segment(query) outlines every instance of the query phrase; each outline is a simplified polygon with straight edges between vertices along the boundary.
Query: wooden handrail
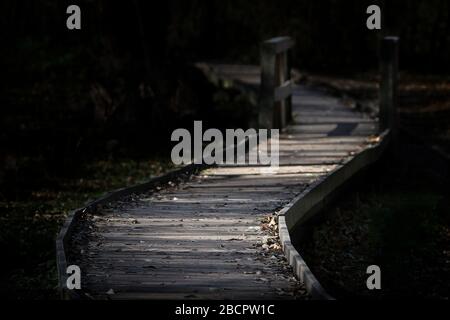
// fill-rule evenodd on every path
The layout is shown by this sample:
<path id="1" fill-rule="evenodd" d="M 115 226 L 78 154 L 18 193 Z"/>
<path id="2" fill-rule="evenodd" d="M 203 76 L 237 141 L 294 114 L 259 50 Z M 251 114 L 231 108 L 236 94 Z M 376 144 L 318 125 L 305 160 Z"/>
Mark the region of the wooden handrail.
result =
<path id="1" fill-rule="evenodd" d="M 276 37 L 263 42 L 261 46 L 261 79 L 259 111 L 258 116 L 259 127 L 268 129 L 275 128 L 283 129 L 292 118 L 292 108 L 291 104 L 292 86 L 290 74 L 291 70 L 290 62 L 289 51 L 294 45 L 294 41 L 289 37 Z"/>

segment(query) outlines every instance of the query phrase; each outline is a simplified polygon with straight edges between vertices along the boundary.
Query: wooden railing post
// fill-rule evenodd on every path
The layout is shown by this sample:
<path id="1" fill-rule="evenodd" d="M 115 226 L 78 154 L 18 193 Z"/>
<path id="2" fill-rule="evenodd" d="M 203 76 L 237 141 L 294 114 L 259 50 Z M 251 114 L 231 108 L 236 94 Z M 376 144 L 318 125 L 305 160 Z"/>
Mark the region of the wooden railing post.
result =
<path id="1" fill-rule="evenodd" d="M 381 40 L 380 51 L 380 70 L 381 74 L 380 93 L 379 118 L 380 131 L 390 129 L 393 136 L 396 136 L 398 124 L 396 108 L 397 98 L 398 66 L 398 51 L 399 37 L 386 37 Z"/>
<path id="2" fill-rule="evenodd" d="M 278 37 L 263 42 L 261 49 L 261 77 L 260 100 L 260 105 L 258 117 L 259 127 L 268 129 L 273 128 L 277 128 L 282 129 L 292 119 L 291 100 L 292 92 L 290 76 L 290 64 L 288 51 L 294 44 L 290 37 Z"/>
<path id="3" fill-rule="evenodd" d="M 269 129 L 273 128 L 273 117 L 274 97 L 273 93 L 275 88 L 275 73 L 276 55 L 272 53 L 268 46 L 263 44 L 261 51 L 261 76 L 260 99 L 258 117 L 258 123 L 260 128 L 265 128 Z"/>

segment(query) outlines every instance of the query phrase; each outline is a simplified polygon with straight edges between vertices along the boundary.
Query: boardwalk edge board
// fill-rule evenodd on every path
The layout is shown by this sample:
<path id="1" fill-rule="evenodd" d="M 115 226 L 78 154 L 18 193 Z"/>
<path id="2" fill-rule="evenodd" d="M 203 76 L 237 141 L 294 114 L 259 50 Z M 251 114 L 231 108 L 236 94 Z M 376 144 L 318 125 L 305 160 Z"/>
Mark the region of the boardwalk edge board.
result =
<path id="1" fill-rule="evenodd" d="M 295 248 L 291 240 L 290 232 L 294 231 L 301 232 L 299 229 L 306 224 L 308 220 L 323 209 L 327 203 L 336 197 L 340 188 L 359 172 L 363 169 L 379 160 L 386 149 L 389 142 L 390 134 L 390 130 L 385 130 L 379 137 L 379 141 L 375 144 L 368 146 L 352 158 L 342 166 L 338 167 L 325 177 L 315 182 L 295 198 L 278 213 L 278 228 L 280 241 L 286 258 L 298 279 L 304 283 L 307 290 L 313 299 L 330 300 L 335 300 L 332 296 L 328 294 L 311 271 L 302 257 Z"/>
<path id="2" fill-rule="evenodd" d="M 127 196 L 138 193 L 143 193 L 160 184 L 165 184 L 174 179 L 186 175 L 190 175 L 212 166 L 204 164 L 190 164 L 171 171 L 163 175 L 153 178 L 146 182 L 129 187 L 118 189 L 107 193 L 103 196 L 93 201 L 89 202 L 86 206 L 72 211 L 66 219 L 56 239 L 56 256 L 58 279 L 60 294 L 61 298 L 66 299 L 81 299 L 86 297 L 80 294 L 84 290 L 68 290 L 66 287 L 67 275 L 66 271 L 68 266 L 67 255 L 68 257 L 68 242 L 72 234 L 73 229 L 80 219 L 83 213 L 87 212 L 99 205 L 103 205 Z"/>

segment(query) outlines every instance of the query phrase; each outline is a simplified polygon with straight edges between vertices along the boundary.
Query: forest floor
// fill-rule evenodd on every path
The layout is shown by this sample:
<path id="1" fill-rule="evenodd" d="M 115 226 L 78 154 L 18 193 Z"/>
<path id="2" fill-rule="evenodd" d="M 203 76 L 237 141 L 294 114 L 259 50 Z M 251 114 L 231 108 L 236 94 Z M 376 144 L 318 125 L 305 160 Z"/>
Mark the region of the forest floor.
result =
<path id="1" fill-rule="evenodd" d="M 401 163 L 386 162 L 341 198 L 325 212 L 324 221 L 313 228 L 312 237 L 299 246 L 299 250 L 318 279 L 331 294 L 338 298 L 431 298 L 448 299 L 450 291 L 450 205 L 447 194 L 423 171 L 413 167 L 404 168 Z M 366 268 L 371 265 L 378 265 L 381 269 L 381 290 L 369 291 L 366 286 Z"/>
<path id="2" fill-rule="evenodd" d="M 324 212 L 323 219 L 313 229 L 311 237 L 299 246 L 299 250 L 321 283 L 337 298 L 403 298 L 407 297 L 448 299 L 450 294 L 450 214 L 448 161 L 439 167 L 441 155 L 432 154 L 420 141 L 412 142 L 410 134 L 402 134 L 400 138 L 400 146 L 396 158 L 388 156 L 354 185 L 339 199 Z M 399 106 L 400 122 L 403 129 L 416 135 L 427 144 L 440 150 L 445 156 L 450 150 L 450 80 L 440 77 L 416 77 L 405 75 L 400 85 Z M 369 109 L 376 104 L 376 79 L 365 76 L 358 80 L 329 77 L 311 77 L 316 83 L 343 91 L 350 97 L 356 98 L 361 108 Z M 366 286 L 366 268 L 374 264 L 380 266 L 382 290 L 369 291 Z"/>
<path id="3" fill-rule="evenodd" d="M 19 199 L 1 199 L 0 204 L 0 247 L 2 251 L 2 259 L 0 279 L 0 298 L 21 299 L 58 299 L 55 247 L 56 236 L 62 224 L 70 211 L 84 205 L 87 201 L 95 199 L 105 192 L 146 181 L 171 169 L 171 162 L 164 158 L 156 157 L 141 160 L 122 158 L 118 159 L 114 158 L 99 160 L 92 160 L 81 166 L 76 173 L 71 174 L 67 177 L 54 177 L 54 182 L 51 186 L 36 187 L 26 196 Z M 40 177 L 28 177 L 38 186 Z"/>

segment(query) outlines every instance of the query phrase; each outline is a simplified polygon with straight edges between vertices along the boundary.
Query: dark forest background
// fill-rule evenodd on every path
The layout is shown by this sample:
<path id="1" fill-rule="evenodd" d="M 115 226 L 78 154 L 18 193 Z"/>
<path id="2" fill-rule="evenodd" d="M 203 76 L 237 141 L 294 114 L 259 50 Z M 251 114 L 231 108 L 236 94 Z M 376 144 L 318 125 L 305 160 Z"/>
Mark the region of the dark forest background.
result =
<path id="1" fill-rule="evenodd" d="M 340 1 L 332 0 L 310 1 L 293 0 L 279 1 L 128 1 L 85 0 L 77 2 L 82 12 L 82 31 L 68 31 L 66 25 L 68 1 L 5 1 L 0 4 L 2 38 L 0 88 L 1 107 L 0 140 L 1 185 L 7 182 L 8 190 L 2 192 L 19 192 L 14 186 L 24 178 L 19 171 L 27 164 L 18 164 L 17 156 L 30 155 L 41 164 L 44 173 L 54 170 L 73 168 L 83 156 L 114 151 L 140 152 L 156 148 L 159 141 L 165 146 L 168 132 L 186 118 L 214 116 L 203 111 L 210 102 L 207 95 L 195 94 L 206 87 L 190 64 L 200 60 L 215 60 L 257 64 L 259 60 L 259 45 L 262 40 L 279 35 L 292 35 L 297 43 L 293 57 L 293 65 L 303 71 L 351 73 L 357 71 L 377 70 L 377 40 L 383 34 L 398 34 L 401 38 L 401 66 L 403 70 L 426 73 L 449 73 L 450 35 L 449 2 L 445 0 L 413 1 Z M 365 26 L 367 5 L 378 3 L 382 8 L 384 22 L 382 32 L 369 31 Z"/>
<path id="2" fill-rule="evenodd" d="M 98 0 L 58 1 L 54 0 L 28 1 L 2 0 L 0 4 L 0 34 L 2 43 L 0 53 L 0 243 L 6 263 L 1 266 L 8 272 L 2 272 L 0 296 L 8 290 L 20 291 L 20 296 L 29 297 L 25 291 L 33 284 L 45 291 L 44 296 L 53 295 L 55 282 L 53 241 L 57 230 L 67 211 L 74 208 L 97 192 L 135 182 L 137 176 L 148 177 L 148 159 L 167 155 L 172 129 L 182 126 L 192 126 L 192 119 L 201 119 L 220 128 L 222 118 L 216 114 L 214 89 L 191 64 L 203 60 L 258 64 L 260 41 L 279 35 L 289 35 L 296 39 L 292 65 L 302 72 L 347 76 L 363 72 L 376 73 L 378 66 L 378 41 L 381 36 L 394 34 L 401 37 L 401 68 L 403 72 L 428 76 L 448 77 L 450 70 L 450 2 L 446 0 L 394 0 L 390 1 L 342 0 L 227 1 L 219 0 L 118 1 Z M 383 31 L 371 31 L 366 28 L 366 9 L 372 3 L 382 7 Z M 66 8 L 71 4 L 80 5 L 82 30 L 66 29 Z M 151 162 L 152 175 L 164 171 L 164 161 Z"/>

